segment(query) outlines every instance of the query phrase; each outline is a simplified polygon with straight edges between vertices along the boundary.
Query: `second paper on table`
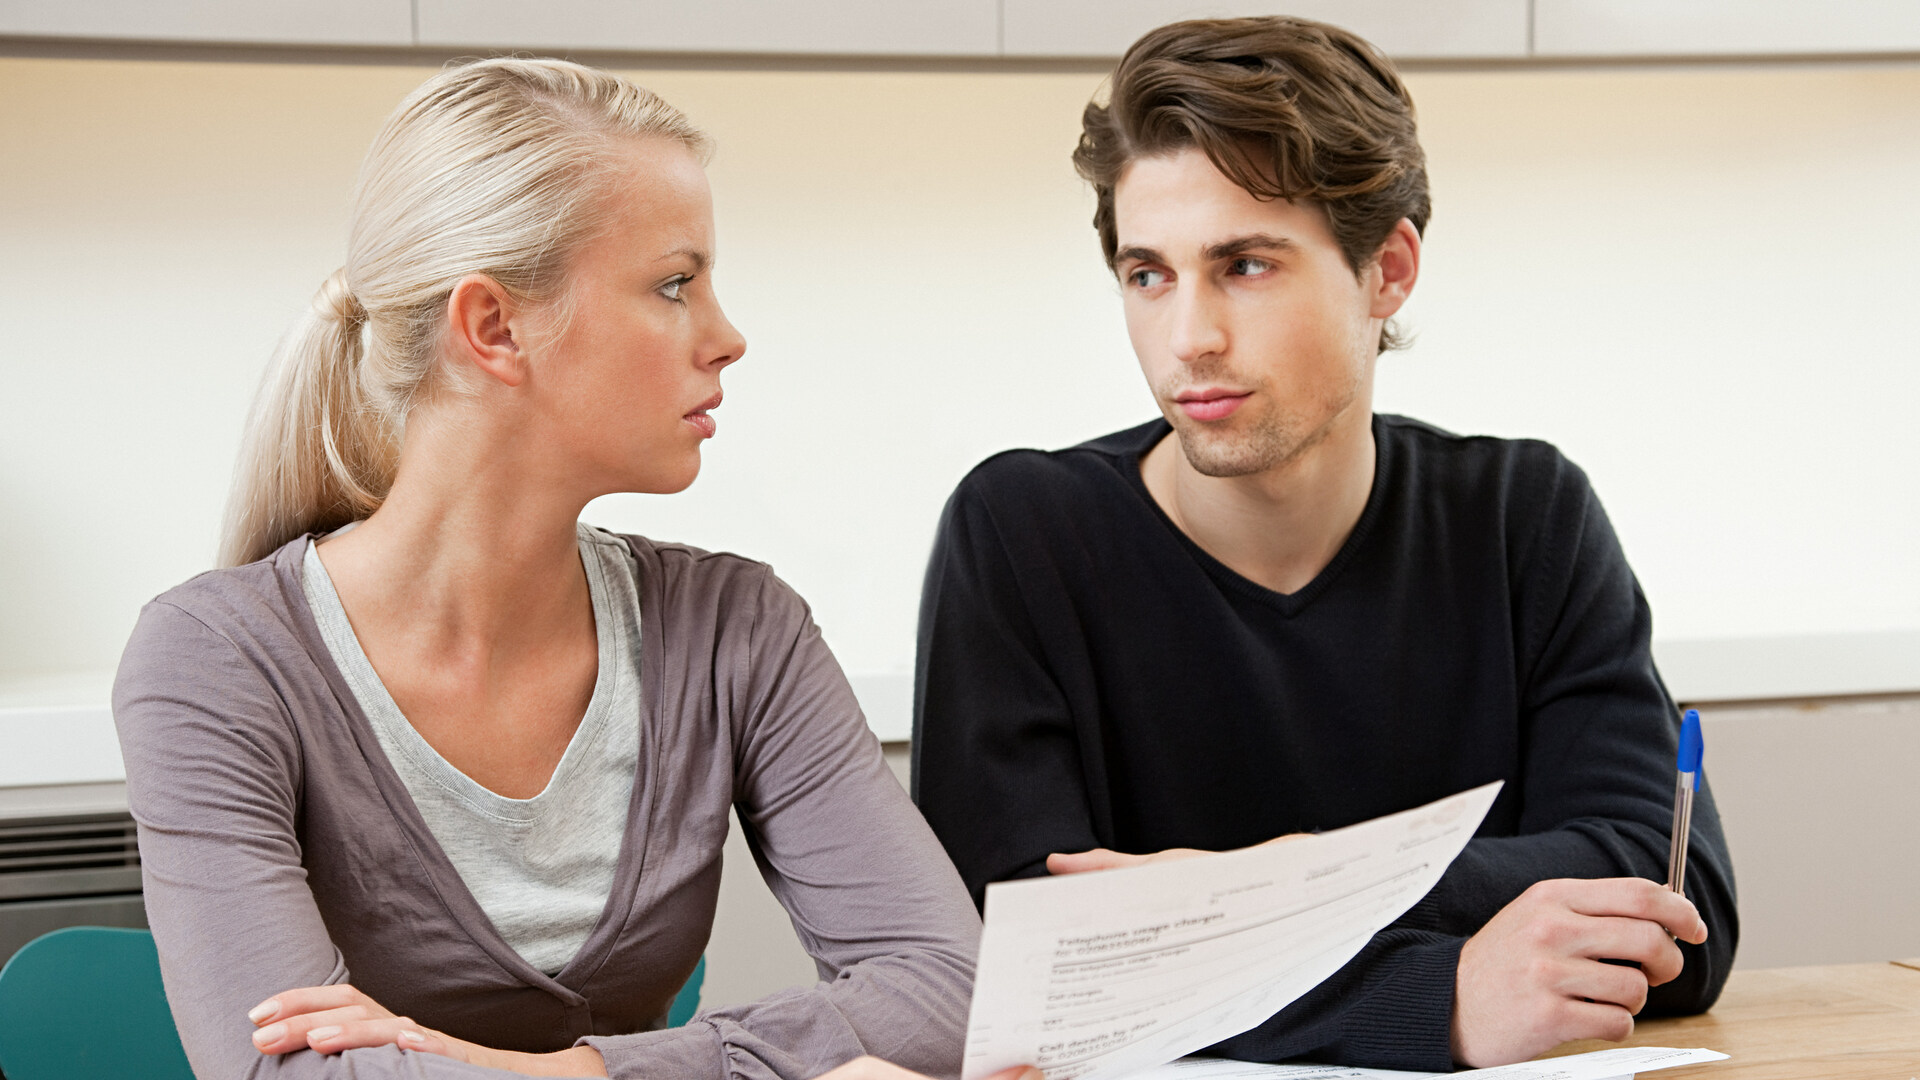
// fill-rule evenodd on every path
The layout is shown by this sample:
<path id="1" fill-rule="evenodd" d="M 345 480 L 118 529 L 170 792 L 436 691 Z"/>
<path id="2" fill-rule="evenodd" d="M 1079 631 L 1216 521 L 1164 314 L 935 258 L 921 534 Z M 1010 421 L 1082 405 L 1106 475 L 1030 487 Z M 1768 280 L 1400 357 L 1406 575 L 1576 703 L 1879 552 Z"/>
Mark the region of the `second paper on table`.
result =
<path id="1" fill-rule="evenodd" d="M 1030 1063 L 1046 1071 L 1050 1080 L 1109 1080 L 1171 1061 L 1256 1026 L 1342 968 L 1377 933 L 1422 899 L 1472 837 L 1501 787 L 1497 781 L 1409 811 L 1283 843 L 1125 869 L 991 884 L 987 887 L 984 923 L 962 1077 L 977 1080 L 1003 1068 Z"/>

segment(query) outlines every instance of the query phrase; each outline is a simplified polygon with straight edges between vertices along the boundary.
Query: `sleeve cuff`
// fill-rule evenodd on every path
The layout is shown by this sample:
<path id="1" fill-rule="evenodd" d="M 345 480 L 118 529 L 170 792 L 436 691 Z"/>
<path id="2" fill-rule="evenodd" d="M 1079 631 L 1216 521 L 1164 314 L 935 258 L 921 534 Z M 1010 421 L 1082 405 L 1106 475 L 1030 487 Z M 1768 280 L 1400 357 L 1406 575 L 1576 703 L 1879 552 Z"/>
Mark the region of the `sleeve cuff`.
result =
<path id="1" fill-rule="evenodd" d="M 1454 1067 L 1451 1046 L 1451 1019 L 1462 938 L 1450 937 L 1405 948 L 1376 980 L 1368 979 L 1364 991 L 1344 1013 L 1337 1036 L 1341 1063 L 1375 1067 L 1450 1072 Z"/>
<path id="2" fill-rule="evenodd" d="M 727 1075 L 724 1047 L 719 1033 L 712 1024 L 697 1020 L 682 1027 L 625 1035 L 583 1037 L 574 1044 L 590 1046 L 601 1054 L 610 1080 L 723 1080 Z"/>
<path id="3" fill-rule="evenodd" d="M 1215 1045 L 1210 1052 L 1237 1060 L 1264 1062 L 1303 1060 L 1333 1065 L 1432 1072 L 1452 1072 L 1451 1021 L 1455 980 L 1463 938 L 1416 931 L 1391 930 L 1384 932 L 1345 968 L 1256 1028 Z"/>

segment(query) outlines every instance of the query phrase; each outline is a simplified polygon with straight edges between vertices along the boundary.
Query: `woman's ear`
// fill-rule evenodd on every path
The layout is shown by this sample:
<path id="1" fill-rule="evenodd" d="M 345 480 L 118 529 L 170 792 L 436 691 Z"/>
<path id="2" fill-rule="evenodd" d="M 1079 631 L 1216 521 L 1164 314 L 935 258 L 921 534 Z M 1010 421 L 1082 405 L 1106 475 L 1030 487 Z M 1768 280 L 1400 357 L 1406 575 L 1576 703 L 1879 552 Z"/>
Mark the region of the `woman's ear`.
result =
<path id="1" fill-rule="evenodd" d="M 1370 307 L 1370 317 L 1384 319 L 1395 315 L 1410 296 L 1418 276 L 1422 241 L 1419 233 L 1408 219 L 1402 218 L 1378 250 L 1374 262 L 1375 271 Z"/>
<path id="2" fill-rule="evenodd" d="M 456 283 L 448 299 L 448 327 L 452 358 L 462 366 L 470 367 L 505 386 L 518 387 L 528 376 L 527 354 L 515 333 L 524 322 L 522 306 L 501 286 L 487 275 L 471 274 Z"/>

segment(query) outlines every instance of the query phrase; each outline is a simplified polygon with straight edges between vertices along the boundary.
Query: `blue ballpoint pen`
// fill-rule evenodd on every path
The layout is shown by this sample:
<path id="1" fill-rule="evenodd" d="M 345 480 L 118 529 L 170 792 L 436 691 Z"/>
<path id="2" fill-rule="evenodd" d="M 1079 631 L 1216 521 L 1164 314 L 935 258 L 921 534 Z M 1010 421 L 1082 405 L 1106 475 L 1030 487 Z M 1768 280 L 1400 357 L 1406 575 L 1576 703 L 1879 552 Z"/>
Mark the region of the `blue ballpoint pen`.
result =
<path id="1" fill-rule="evenodd" d="M 1672 891 L 1684 896 L 1684 888 L 1693 798 L 1698 787 L 1703 753 L 1703 742 L 1699 712 L 1689 709 L 1684 712 L 1677 756 L 1677 774 L 1667 882 Z"/>

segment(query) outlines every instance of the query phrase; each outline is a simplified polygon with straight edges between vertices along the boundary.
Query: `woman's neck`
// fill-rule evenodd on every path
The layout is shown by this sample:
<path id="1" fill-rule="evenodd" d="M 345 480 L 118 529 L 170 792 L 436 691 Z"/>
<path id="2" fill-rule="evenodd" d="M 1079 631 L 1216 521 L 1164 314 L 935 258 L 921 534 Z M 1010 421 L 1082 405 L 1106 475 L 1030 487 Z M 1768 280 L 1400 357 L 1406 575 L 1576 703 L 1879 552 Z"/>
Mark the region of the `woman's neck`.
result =
<path id="1" fill-rule="evenodd" d="M 587 499 L 553 483 L 516 448 L 526 441 L 474 431 L 472 423 L 455 426 L 428 415 L 411 424 L 396 481 L 380 509 L 352 530 L 321 544 L 320 555 L 357 630 L 403 631 L 414 657 L 461 658 L 468 662 L 577 629 L 590 604 L 576 538 L 577 521 Z"/>

